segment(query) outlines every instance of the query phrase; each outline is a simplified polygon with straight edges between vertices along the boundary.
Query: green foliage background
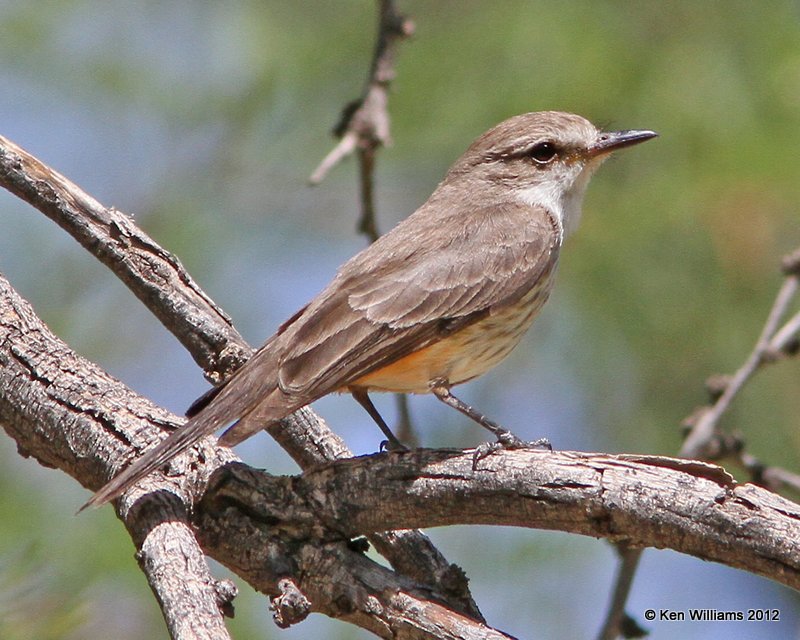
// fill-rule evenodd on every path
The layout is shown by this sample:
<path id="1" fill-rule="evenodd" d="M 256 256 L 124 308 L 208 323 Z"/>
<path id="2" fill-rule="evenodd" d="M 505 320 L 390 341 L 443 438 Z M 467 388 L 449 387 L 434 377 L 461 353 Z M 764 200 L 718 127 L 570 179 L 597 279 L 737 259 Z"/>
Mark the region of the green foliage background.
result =
<path id="1" fill-rule="evenodd" d="M 463 394 L 524 437 L 548 436 L 556 448 L 672 454 L 680 448 L 680 420 L 705 399 L 702 383 L 710 373 L 734 371 L 752 347 L 780 282 L 779 258 L 800 243 L 800 7 L 793 1 L 672 2 L 399 0 L 400 9 L 416 18 L 417 35 L 401 47 L 391 104 L 394 146 L 380 154 L 377 209 L 384 230 L 422 203 L 451 162 L 484 130 L 513 113 L 550 108 L 577 112 L 612 128 L 655 128 L 662 137 L 623 154 L 600 170 L 588 194 L 582 227 L 565 248 L 555 295 L 531 334 L 507 363 Z M 304 181 L 333 143 L 328 134 L 342 106 L 359 93 L 370 60 L 375 24 L 374 3 L 364 1 L 136 2 L 6 2 L 0 4 L 0 131 L 109 204 L 131 213 L 148 233 L 179 256 L 199 281 L 256 344 L 325 284 L 339 263 L 364 245 L 354 232 L 357 196 L 354 164 L 340 167 L 313 191 Z M 11 440 L 0 435 L 0 638 L 166 638 L 160 616 L 132 557 L 133 548 L 109 509 L 75 518 L 71 515 L 87 496 L 70 478 L 19 457 Z M 141 392 L 179 413 L 204 387 L 200 374 L 178 345 L 116 280 L 41 215 L 4 193 L 0 195 L 0 268 L 60 337 Z M 465 527 L 431 532 L 450 560 L 465 566 L 489 622 L 520 637 L 592 637 L 602 618 L 614 568 L 613 554 L 603 543 L 559 534 Z M 631 612 L 640 617 L 644 609 L 779 607 L 783 620 L 772 625 L 651 624 L 652 638 L 797 638 L 797 597 L 763 580 L 675 554 L 650 551 L 637 578 Z M 800 397 L 798 364 L 790 361 L 762 373 L 742 394 L 723 424 L 744 434 L 751 452 L 766 461 L 798 471 Z M 319 618 L 282 633 L 271 625 L 264 601 L 244 587 L 232 627 L 235 637 L 355 637 L 358 633 L 338 623 Z M 474 445 L 483 435 L 428 399 L 412 401 L 422 441 L 428 446 Z M 359 453 L 375 450 L 379 433 L 348 399 L 328 399 L 318 407 Z M 240 448 L 248 461 L 281 473 L 296 470 L 264 436 Z"/>

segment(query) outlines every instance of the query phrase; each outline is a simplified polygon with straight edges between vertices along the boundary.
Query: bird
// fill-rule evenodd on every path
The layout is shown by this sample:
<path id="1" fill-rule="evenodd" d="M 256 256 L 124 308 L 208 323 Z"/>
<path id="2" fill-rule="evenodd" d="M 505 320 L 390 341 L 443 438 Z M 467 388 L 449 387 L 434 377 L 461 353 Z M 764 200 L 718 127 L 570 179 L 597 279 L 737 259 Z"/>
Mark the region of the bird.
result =
<path id="1" fill-rule="evenodd" d="M 555 111 L 525 113 L 505 120 L 478 137 L 452 166 L 426 202 L 387 233 L 343 264 L 327 287 L 283 324 L 229 379 L 200 397 L 189 409 L 187 422 L 120 472 L 83 506 L 98 506 L 113 499 L 205 437 L 228 425 L 218 443 L 231 447 L 313 401 L 334 392 L 350 393 L 366 410 L 388 438 L 388 448 L 403 448 L 371 402 L 370 392 L 429 393 L 487 428 L 502 446 L 515 447 L 526 443 L 457 397 L 450 390 L 489 371 L 512 351 L 538 314 L 551 292 L 562 243 L 578 226 L 585 191 L 593 173 L 612 152 L 658 136 L 651 130 L 603 131 L 581 116 Z"/>

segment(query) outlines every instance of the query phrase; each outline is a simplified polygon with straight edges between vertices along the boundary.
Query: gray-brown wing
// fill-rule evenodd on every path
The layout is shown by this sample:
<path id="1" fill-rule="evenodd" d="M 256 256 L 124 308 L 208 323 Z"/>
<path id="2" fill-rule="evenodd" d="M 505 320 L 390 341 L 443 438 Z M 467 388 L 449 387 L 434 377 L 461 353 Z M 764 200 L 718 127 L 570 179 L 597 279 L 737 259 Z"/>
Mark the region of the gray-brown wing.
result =
<path id="1" fill-rule="evenodd" d="M 530 290 L 544 272 L 552 268 L 560 246 L 559 226 L 545 209 L 510 204 L 500 207 L 465 212 L 464 217 L 448 216 L 449 229 L 438 229 L 421 223 L 424 207 L 415 214 L 417 225 L 402 224 L 343 266 L 333 283 L 283 332 L 284 350 L 279 371 L 279 385 L 284 392 L 313 400 L 432 343 L 451 332 L 508 305 Z"/>

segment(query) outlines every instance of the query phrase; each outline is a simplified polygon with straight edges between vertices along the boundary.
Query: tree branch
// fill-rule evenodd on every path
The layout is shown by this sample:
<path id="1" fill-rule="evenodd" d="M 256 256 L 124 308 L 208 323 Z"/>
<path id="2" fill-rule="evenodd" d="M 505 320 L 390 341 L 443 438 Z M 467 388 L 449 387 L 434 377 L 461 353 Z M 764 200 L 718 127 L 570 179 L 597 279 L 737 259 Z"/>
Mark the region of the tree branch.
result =
<path id="1" fill-rule="evenodd" d="M 46 466 L 61 469 L 92 490 L 98 488 L 138 452 L 166 434 L 158 428 L 175 428 L 181 420 L 126 388 L 95 365 L 77 356 L 47 329 L 28 304 L 17 295 L 4 278 L 0 279 L 0 424 L 17 443 L 21 455 L 34 457 Z M 207 459 L 203 468 L 193 468 L 182 455 L 172 466 L 172 473 L 186 474 L 181 484 L 163 474 L 147 480 L 119 505 L 119 514 L 136 541 L 143 570 L 160 604 L 173 639 L 228 638 L 221 611 L 226 605 L 219 596 L 225 590 L 210 575 L 204 556 L 192 534 L 186 512 L 173 492 L 169 503 L 138 517 L 130 513 L 129 506 L 152 486 L 169 486 L 180 494 L 187 487 L 205 482 L 204 474 L 235 458 L 231 452 L 213 447 L 205 440 L 194 453 Z"/>
<path id="2" fill-rule="evenodd" d="M 781 326 L 781 322 L 800 288 L 800 248 L 783 259 L 782 266 L 785 277 L 783 284 L 777 294 L 760 335 L 750 355 L 732 377 L 714 376 L 706 383 L 712 398 L 712 404 L 700 408 L 685 420 L 684 424 L 688 429 L 680 454 L 684 457 L 717 460 L 733 456 L 750 472 L 755 483 L 763 482 L 772 489 L 777 490 L 785 486 L 800 492 L 800 478 L 790 472 L 765 466 L 744 450 L 744 445 L 740 437 L 723 433 L 718 429 L 719 421 L 732 404 L 733 400 L 753 375 L 765 365 L 796 354 L 798 350 L 798 336 L 800 332 L 800 311 L 794 315 Z"/>
<path id="3" fill-rule="evenodd" d="M 398 43 L 414 33 L 414 21 L 399 15 L 392 0 L 378 0 L 379 22 L 375 51 L 368 79 L 361 97 L 346 106 L 333 132 L 341 140 L 313 172 L 309 180 L 313 184 L 319 184 L 334 166 L 358 149 L 365 151 L 369 159 L 376 148 L 390 144 L 390 120 L 387 109 L 389 87 L 395 75 L 394 60 Z M 377 238 L 376 232 L 370 230 L 370 225 L 374 223 L 374 219 L 370 219 L 368 210 L 364 207 L 358 229 Z"/>
<path id="4" fill-rule="evenodd" d="M 687 431 L 681 453 L 685 458 L 702 457 L 712 460 L 719 460 L 732 456 L 748 471 L 753 482 L 775 491 L 787 487 L 800 492 L 800 476 L 779 468 L 766 466 L 745 450 L 743 440 L 737 434 L 725 434 L 718 430 L 718 422 L 729 407 L 735 396 L 755 372 L 765 364 L 797 353 L 797 337 L 800 330 L 800 312 L 794 316 L 778 330 L 778 326 L 797 290 L 800 271 L 800 248 L 782 259 L 782 268 L 786 278 L 777 296 L 755 348 L 747 360 L 732 378 L 713 376 L 705 383 L 712 397 L 712 404 L 700 408 L 684 421 Z M 614 596 L 599 638 L 606 639 L 620 637 L 639 637 L 640 627 L 623 611 L 642 551 L 628 548 L 622 552 L 621 563 L 614 590 Z M 632 627 L 633 636 L 626 634 L 624 626 Z"/>
<path id="5" fill-rule="evenodd" d="M 230 319 L 199 287 L 185 270 L 177 258 L 162 248 L 134 224 L 130 216 L 103 205 L 72 182 L 6 138 L 0 135 L 0 185 L 46 215 L 66 231 L 116 275 L 186 348 L 212 381 L 218 382 L 226 377 L 249 357 L 250 349 L 232 326 Z"/>
<path id="6" fill-rule="evenodd" d="M 33 456 L 45 465 L 63 470 L 91 490 L 97 489 L 136 452 L 166 434 L 157 427 L 175 428 L 181 420 L 142 398 L 66 347 L 35 315 L 29 305 L 16 294 L 4 278 L 0 279 L 0 424 L 18 444 L 21 454 Z M 376 588 L 375 596 L 383 599 L 392 612 L 392 632 L 398 638 L 416 638 L 440 624 L 488 638 L 506 638 L 474 617 L 457 611 L 470 609 L 464 602 L 466 585 L 451 578 L 459 572 L 445 563 L 439 577 L 445 585 L 443 589 L 392 572 L 349 550 L 348 542 L 331 547 L 315 539 L 299 555 L 293 531 L 279 527 L 269 532 L 269 546 L 254 548 L 248 531 L 200 524 L 199 534 L 206 554 L 225 563 L 266 594 L 286 597 L 285 580 L 299 561 L 304 573 L 298 582 L 317 610 L 351 619 L 342 612 L 361 611 L 351 621 L 378 632 L 386 633 L 385 611 L 371 611 L 372 600 L 362 601 L 363 591 L 327 590 L 321 586 L 335 578 L 335 585 L 361 584 Z M 185 504 L 191 504 L 193 496 L 202 495 L 209 473 L 236 460 L 231 451 L 215 446 L 211 437 L 173 461 L 166 470 L 144 480 L 118 502 L 118 512 L 139 549 L 139 561 L 160 604 L 174 639 L 227 638 L 221 613 L 229 611 L 234 592 L 228 583 L 213 580 L 192 531 L 198 523 L 189 521 Z M 427 577 L 428 570 L 443 560 L 430 545 L 419 547 L 414 532 L 387 537 L 376 534 L 377 539 L 409 562 L 420 557 L 422 566 L 413 571 Z M 239 564 L 229 563 L 230 548 L 246 554 Z M 404 556 L 410 549 L 418 554 Z"/>
<path id="7" fill-rule="evenodd" d="M 421 452 L 373 457 L 405 470 L 403 475 L 387 479 L 390 493 L 404 506 L 376 522 L 378 510 L 360 482 L 384 471 L 337 463 L 307 475 L 333 473 L 334 477 L 356 476 L 325 490 L 355 488 L 365 494 L 355 505 L 347 502 L 351 495 L 332 494 L 331 513 L 320 511 L 324 521 L 296 554 L 296 521 L 284 516 L 289 525 L 266 527 L 267 541 L 284 547 L 283 564 L 271 575 L 246 557 L 237 570 L 285 601 L 281 614 L 291 621 L 302 617 L 303 606 L 288 607 L 308 595 L 315 610 L 343 617 L 385 636 L 412 637 L 432 629 L 502 635 L 440 605 L 453 599 L 440 586 L 459 573 L 439 555 L 417 573 L 433 580 L 414 581 L 369 562 L 347 541 L 350 529 L 370 533 L 387 526 L 434 525 L 449 522 L 504 522 L 569 530 L 639 544 L 667 546 L 763 574 L 797 588 L 797 505 L 749 485 L 735 485 L 717 467 L 650 457 L 578 457 L 599 479 L 599 484 L 583 486 L 585 469 L 555 453 L 547 460 L 516 460 L 503 452 L 483 460 L 478 471 L 499 481 L 496 492 L 462 468 L 468 452 Z M 180 423 L 180 419 L 147 402 L 71 351 L 44 327 L 27 304 L 0 278 L 0 423 L 17 441 L 21 453 L 68 472 L 88 488 L 97 488 L 130 458 Z M 215 380 L 223 378 L 251 353 L 221 310 L 197 287 L 179 263 L 116 210 L 107 208 L 8 141 L 0 138 L 0 182 L 54 219 L 114 271 L 181 341 Z M 230 585 L 214 582 L 193 538 L 185 508 L 201 491 L 209 474 L 235 458 L 209 440 L 172 464 L 169 471 L 146 482 L 121 500 L 117 510 L 140 548 L 140 561 L 162 605 L 173 637 L 223 637 L 224 631 L 220 610 L 230 607 Z M 303 410 L 274 430 L 305 466 L 349 454 L 311 410 Z M 233 562 L 243 550 L 239 529 L 219 520 L 221 503 L 226 517 L 244 503 L 233 500 L 227 480 L 218 493 L 207 495 L 200 534 L 210 556 Z M 683 512 L 671 513 L 673 496 L 655 505 L 655 511 L 642 511 L 641 498 L 656 497 L 662 486 L 689 494 Z M 773 334 L 772 343 L 794 343 L 800 321 L 796 316 Z M 449 513 L 446 505 L 459 502 L 463 488 L 484 510 Z M 415 566 L 399 538 L 389 537 L 385 544 L 411 567 Z M 419 486 L 434 491 L 433 514 L 427 499 L 420 502 Z M 618 467 L 641 484 L 617 484 Z M 699 508 L 703 512 L 698 531 L 686 529 Z M 514 491 L 518 507 L 500 515 Z M 593 518 L 585 524 L 575 514 L 582 509 Z M 543 476 L 526 476 L 533 461 Z M 248 519 L 260 504 L 247 504 Z M 291 480 L 304 487 L 307 477 Z M 286 583 L 286 572 L 298 578 Z M 412 535 L 411 546 L 421 545 Z"/>
<path id="8" fill-rule="evenodd" d="M 626 544 L 619 544 L 617 548 L 620 560 L 614 588 L 605 622 L 598 636 L 598 640 L 615 640 L 619 637 L 628 638 L 642 637 L 646 634 L 626 612 L 626 605 L 643 550 L 641 547 L 631 547 Z M 629 627 L 634 627 L 633 634 L 626 632 Z"/>
<path id="9" fill-rule="evenodd" d="M 800 585 L 799 506 L 755 486 L 737 484 L 721 468 L 708 464 L 648 456 L 611 456 L 533 451 L 502 452 L 486 457 L 474 468 L 472 451 L 425 451 L 383 454 L 328 464 L 296 478 L 273 477 L 232 462 L 233 454 L 207 441 L 174 462 L 166 473 L 123 498 L 118 510 L 137 539 L 158 534 L 161 526 L 188 526 L 181 510 L 187 479 L 196 494 L 211 469 L 221 469 L 198 511 L 198 533 L 207 554 L 225 563 L 264 593 L 282 597 L 281 581 L 290 577 L 315 610 L 344 618 L 386 637 L 415 638 L 426 633 L 492 636 L 498 633 L 445 607 L 448 595 L 382 568 L 352 548 L 351 537 L 388 529 L 463 523 L 489 523 L 563 530 L 622 541 L 632 546 L 668 547 L 759 573 L 796 588 Z M 158 432 L 152 424 L 174 425 L 177 419 L 149 403 L 73 353 L 44 327 L 25 303 L 0 278 L 0 386 L 0 421 L 26 452 L 75 476 L 89 488 L 97 488 L 137 443 Z M 169 569 L 184 578 L 187 561 L 180 552 Z M 204 584 L 206 594 L 218 607 L 220 585 Z M 178 499 L 178 511 L 169 514 L 157 501 Z M 152 490 L 154 486 L 169 486 L 169 492 Z"/>
<path id="10" fill-rule="evenodd" d="M 379 18 L 375 49 L 368 79 L 362 96 L 344 107 L 340 121 L 334 129 L 335 135 L 341 138 L 340 142 L 325 158 L 310 178 L 311 184 L 316 185 L 322 181 L 330 169 L 356 150 L 358 155 L 361 212 L 356 229 L 372 243 L 381 236 L 377 223 L 374 196 L 374 173 L 378 149 L 391 143 L 390 120 L 387 106 L 389 86 L 395 76 L 394 63 L 397 46 L 400 41 L 413 35 L 415 27 L 412 20 L 399 14 L 392 0 L 378 0 Z M 400 441 L 412 446 L 419 444 L 412 426 L 407 397 L 403 394 L 394 394 L 399 418 L 394 432 Z"/>
<path id="11" fill-rule="evenodd" d="M 719 466 L 656 456 L 612 455 L 530 450 L 507 450 L 493 453 L 473 468 L 473 451 L 420 449 L 412 452 L 392 452 L 339 461 L 291 478 L 277 477 L 234 463 L 216 473 L 201 507 L 203 531 L 229 525 L 260 531 L 266 536 L 278 529 L 290 532 L 294 541 L 341 541 L 386 528 L 427 527 L 471 523 L 551 529 L 604 538 L 633 547 L 651 546 L 672 549 L 760 574 L 797 589 L 800 585 L 800 506 L 755 485 L 740 485 Z M 241 564 L 236 558 L 252 557 L 252 548 L 231 550 L 226 562 Z"/>

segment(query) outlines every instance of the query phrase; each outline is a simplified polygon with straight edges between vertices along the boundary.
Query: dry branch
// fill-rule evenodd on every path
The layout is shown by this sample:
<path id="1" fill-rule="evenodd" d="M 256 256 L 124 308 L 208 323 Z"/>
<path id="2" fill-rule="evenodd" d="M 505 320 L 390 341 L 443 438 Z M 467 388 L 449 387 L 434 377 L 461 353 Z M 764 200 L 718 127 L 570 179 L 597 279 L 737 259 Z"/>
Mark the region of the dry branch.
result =
<path id="1" fill-rule="evenodd" d="M 165 436 L 159 427 L 175 428 L 181 420 L 142 398 L 75 353 L 50 332 L 4 278 L 0 279 L 0 422 L 22 451 L 50 467 L 61 469 L 92 491 L 100 487 L 134 452 L 152 444 L 152 439 Z M 258 550 L 245 532 L 225 526 L 196 531 L 185 506 L 202 494 L 209 473 L 235 460 L 235 455 L 208 439 L 186 454 L 175 459 L 163 473 L 155 474 L 123 497 L 117 509 L 139 550 L 138 558 L 157 597 L 174 639 L 227 638 L 221 614 L 230 609 L 231 586 L 212 579 L 202 552 L 225 563 L 229 547 L 246 552 L 239 565 L 227 563 L 256 588 L 270 595 L 282 595 L 278 583 L 290 573 L 296 549 L 294 538 L 280 527 L 270 534 L 283 553 L 274 553 L 259 566 Z M 307 565 L 304 585 L 325 584 L 331 571 L 367 584 L 377 570 L 388 593 L 414 593 L 406 603 L 411 609 L 402 630 L 394 629 L 397 638 L 415 638 L 431 622 L 419 614 L 420 607 L 445 610 L 455 626 L 471 628 L 473 633 L 501 636 L 473 617 L 454 612 L 469 609 L 469 603 L 464 601 L 466 585 L 441 589 L 379 567 L 358 553 L 336 552 L 335 557 L 346 564 L 331 564 L 333 557 L 315 571 Z M 416 574 L 425 574 L 432 564 L 444 561 L 430 545 L 419 548 L 413 531 L 398 535 L 397 552 L 405 553 L 408 561 L 420 559 Z M 349 603 L 342 593 L 316 587 L 308 591 L 316 610 L 328 612 L 360 607 L 359 593 L 350 593 L 355 600 Z M 355 621 L 366 628 L 374 628 L 380 616 L 376 614 Z M 453 568 L 445 563 L 440 578 L 452 577 Z M 375 536 L 392 550 L 396 539 Z M 203 539 L 203 551 L 198 547 L 195 534 Z"/>
<path id="2" fill-rule="evenodd" d="M 249 355 L 249 348 L 232 326 L 229 318 L 197 285 L 185 270 L 177 258 L 159 246 L 134 224 L 130 216 L 103 205 L 72 182 L 6 138 L 0 136 L 0 184 L 5 188 L 49 217 L 113 272 L 181 342 L 212 381 L 219 381 L 236 369 Z"/>
<path id="3" fill-rule="evenodd" d="M 319 184 L 334 166 L 357 150 L 366 154 L 362 160 L 362 170 L 371 176 L 375 149 L 390 144 L 390 120 L 387 108 L 389 87 L 395 75 L 394 62 L 397 46 L 402 40 L 412 35 L 415 23 L 397 12 L 393 0 L 378 0 L 379 16 L 377 38 L 369 76 L 362 95 L 343 109 L 340 121 L 333 130 L 340 141 L 313 172 L 309 180 L 313 184 Z M 374 226 L 374 218 L 368 208 L 363 208 L 359 229 L 374 240 L 378 236 Z M 371 180 L 362 181 L 362 189 L 371 189 Z M 370 202 L 371 197 L 361 199 Z"/>
<path id="4" fill-rule="evenodd" d="M 342 541 L 385 528 L 444 526 L 458 524 L 491 524 L 568 531 L 641 547 L 669 548 L 764 575 L 794 588 L 800 588 L 800 506 L 757 486 L 737 484 L 722 468 L 708 464 L 655 456 L 612 455 L 530 450 L 501 451 L 487 457 L 473 470 L 473 451 L 419 449 L 412 452 L 392 452 L 339 461 L 305 472 L 301 477 L 277 478 L 238 464 L 226 466 L 211 479 L 211 488 L 203 503 L 202 523 L 225 521 L 245 530 L 261 529 L 265 537 L 277 529 L 289 532 L 295 541 Z M 242 550 L 233 550 L 228 560 L 244 556 Z"/>
<path id="5" fill-rule="evenodd" d="M 795 354 L 798 349 L 798 335 L 800 331 L 800 311 L 780 327 L 779 325 L 798 289 L 798 276 L 800 272 L 800 248 L 782 260 L 782 269 L 786 278 L 777 295 L 755 347 L 748 358 L 732 377 L 716 375 L 705 381 L 712 403 L 699 408 L 682 423 L 687 429 L 681 455 L 687 458 L 701 458 L 711 460 L 735 459 L 748 471 L 753 482 L 774 491 L 789 487 L 800 492 L 800 476 L 778 467 L 767 466 L 747 452 L 740 436 L 726 433 L 719 429 L 718 423 L 737 395 L 751 377 L 764 365 Z M 621 550 L 621 562 L 609 611 L 599 636 L 599 640 L 612 640 L 618 637 L 638 637 L 639 627 L 625 612 L 625 603 L 643 550 L 627 547 Z M 623 635 L 623 627 L 626 623 L 634 627 L 634 636 Z"/>
<path id="6" fill-rule="evenodd" d="M 28 304 L 16 294 L 5 279 L 0 278 L 0 424 L 15 441 L 21 454 L 34 457 L 45 466 L 61 469 L 90 489 L 99 488 L 120 466 L 162 434 L 161 429 L 175 428 L 181 422 L 178 418 L 134 393 L 95 365 L 79 357 L 47 329 Z M 129 512 L 129 502 L 122 503 L 119 514 L 140 548 L 140 561 L 157 599 L 166 606 L 161 610 L 175 639 L 224 638 L 228 636 L 222 618 L 219 585 L 211 576 L 202 551 L 192 535 L 189 521 L 182 503 L 174 493 L 155 494 L 165 503 L 148 513 L 140 510 L 138 516 Z M 125 499 L 135 500 L 147 491 L 147 485 L 169 486 L 180 494 L 186 488 L 205 481 L 200 476 L 233 459 L 234 455 L 204 442 L 193 454 L 201 453 L 207 463 L 199 470 L 187 465 L 187 456 L 176 460 L 170 469 L 183 475 L 181 484 L 162 474 L 157 474 Z"/>
<path id="7" fill-rule="evenodd" d="M 706 383 L 711 399 L 711 404 L 701 407 L 684 421 L 687 430 L 684 442 L 680 452 L 682 457 L 715 460 L 734 458 L 750 473 L 753 481 L 775 490 L 787 487 L 800 492 L 800 476 L 785 470 L 767 466 L 745 451 L 743 440 L 737 435 L 724 433 L 719 427 L 719 422 L 739 393 L 756 372 L 766 365 L 797 354 L 798 348 L 798 337 L 800 333 L 800 311 L 781 324 L 800 288 L 800 248 L 783 259 L 782 268 L 785 278 L 777 294 L 754 348 L 740 368 L 731 376 L 712 376 Z"/>
<path id="8" fill-rule="evenodd" d="M 357 229 L 372 243 L 381 235 L 377 224 L 374 191 L 374 176 L 377 153 L 380 148 L 389 144 L 391 139 L 388 105 L 389 87 L 395 76 L 394 63 L 398 44 L 413 34 L 415 27 L 413 21 L 398 12 L 392 0 L 378 0 L 378 25 L 376 42 L 369 76 L 361 97 L 346 105 L 342 110 L 341 120 L 334 129 L 334 133 L 341 141 L 324 159 L 309 179 L 312 185 L 320 184 L 330 169 L 357 150 L 359 170 L 360 214 Z M 412 427 L 407 396 L 396 393 L 395 397 L 399 420 L 394 431 L 400 441 L 409 446 L 418 445 L 418 439 Z"/>

